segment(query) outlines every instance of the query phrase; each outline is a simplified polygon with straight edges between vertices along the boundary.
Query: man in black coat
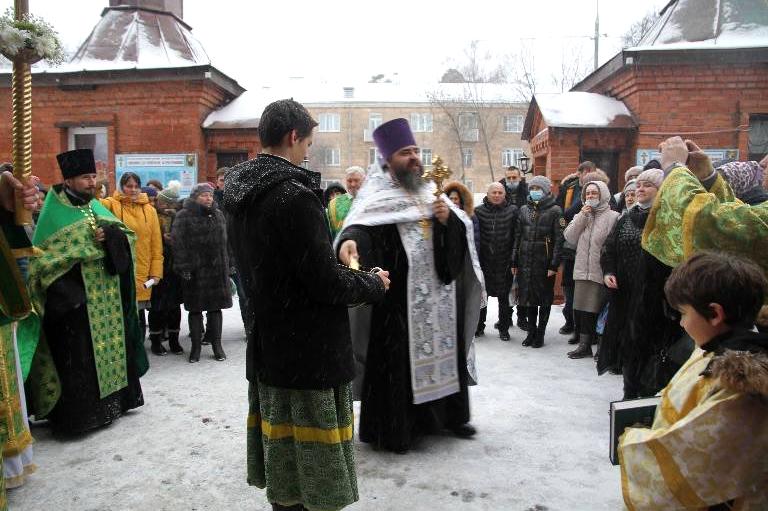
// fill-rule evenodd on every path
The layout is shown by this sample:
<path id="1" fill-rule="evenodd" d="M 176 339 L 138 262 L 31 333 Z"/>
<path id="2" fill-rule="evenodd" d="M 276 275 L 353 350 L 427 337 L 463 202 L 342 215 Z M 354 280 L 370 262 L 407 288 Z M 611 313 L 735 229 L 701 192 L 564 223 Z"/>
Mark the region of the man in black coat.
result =
<path id="1" fill-rule="evenodd" d="M 302 105 L 290 99 L 269 104 L 260 118 L 259 134 L 264 149 L 256 158 L 233 167 L 226 177 L 224 203 L 229 215 L 229 234 L 247 298 L 253 306 L 249 318 L 246 372 L 249 382 L 248 483 L 266 490 L 274 509 L 341 508 L 358 500 L 352 440 L 352 405 L 351 382 L 355 374 L 347 305 L 380 301 L 389 283 L 387 272 L 380 270 L 373 274 L 338 265 L 329 241 L 324 209 L 315 191 L 319 189 L 320 175 L 300 167 L 312 142 L 312 131 L 317 124 Z M 286 431 L 305 431 L 306 435 L 280 433 Z"/>
<path id="2" fill-rule="evenodd" d="M 500 180 L 498 182 L 504 186 L 506 195 L 506 202 L 519 208 L 527 203 L 528 187 L 525 179 L 518 168 L 514 165 L 507 168 L 505 172 L 506 176 Z"/>
<path id="3" fill-rule="evenodd" d="M 499 183 L 491 183 L 482 204 L 475 209 L 479 232 L 479 260 L 484 275 L 487 294 L 498 298 L 499 306 L 498 322 L 495 326 L 499 331 L 499 335 L 502 341 L 510 341 L 509 328 L 512 324 L 513 309 L 510 305 L 509 296 L 513 278 L 511 271 L 511 258 L 514 241 L 514 229 L 517 217 L 518 207 L 506 200 L 505 188 Z M 487 307 L 482 307 L 475 336 L 481 336 L 484 332 Z"/>

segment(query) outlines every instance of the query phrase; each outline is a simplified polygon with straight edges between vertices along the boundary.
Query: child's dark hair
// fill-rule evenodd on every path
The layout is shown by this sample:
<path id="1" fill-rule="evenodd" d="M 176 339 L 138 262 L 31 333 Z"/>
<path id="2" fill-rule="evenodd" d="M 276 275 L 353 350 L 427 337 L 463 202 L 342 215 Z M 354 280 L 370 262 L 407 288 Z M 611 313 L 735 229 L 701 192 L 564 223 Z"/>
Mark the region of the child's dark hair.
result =
<path id="1" fill-rule="evenodd" d="M 299 138 L 303 139 L 309 136 L 314 128 L 318 125 L 304 106 L 292 99 L 286 99 L 273 102 L 267 106 L 263 112 L 259 121 L 259 136 L 263 147 L 274 147 L 279 146 L 284 136 L 295 129 Z"/>
<path id="2" fill-rule="evenodd" d="M 693 255 L 687 260 L 673 270 L 666 282 L 664 290 L 669 304 L 677 309 L 684 305 L 688 305 L 705 317 L 710 319 L 713 315 L 710 304 L 716 303 L 724 307 L 725 323 L 731 326 L 742 326 L 751 328 L 759 311 L 763 304 L 768 287 L 768 282 L 761 268 L 755 262 L 730 254 L 711 251 L 703 251 Z"/>

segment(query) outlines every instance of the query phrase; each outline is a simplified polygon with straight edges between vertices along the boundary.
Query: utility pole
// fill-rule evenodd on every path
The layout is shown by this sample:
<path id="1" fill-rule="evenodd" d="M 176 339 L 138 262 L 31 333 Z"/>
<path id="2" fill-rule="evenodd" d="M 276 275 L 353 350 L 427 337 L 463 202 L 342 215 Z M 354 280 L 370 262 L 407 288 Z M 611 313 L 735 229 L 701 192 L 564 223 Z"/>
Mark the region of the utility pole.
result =
<path id="1" fill-rule="evenodd" d="M 594 67 L 595 71 L 598 67 L 599 55 L 599 36 L 600 38 L 599 29 L 599 0 L 596 0 L 596 17 L 595 22 L 594 45 Z"/>

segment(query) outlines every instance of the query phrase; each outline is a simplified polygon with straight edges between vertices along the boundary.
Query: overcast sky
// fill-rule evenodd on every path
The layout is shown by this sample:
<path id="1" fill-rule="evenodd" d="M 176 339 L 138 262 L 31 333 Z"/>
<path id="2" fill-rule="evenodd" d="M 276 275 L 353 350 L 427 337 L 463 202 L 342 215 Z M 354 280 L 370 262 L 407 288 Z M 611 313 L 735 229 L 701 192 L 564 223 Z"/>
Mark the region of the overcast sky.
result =
<path id="1" fill-rule="evenodd" d="M 279 82 L 286 77 L 300 77 L 353 84 L 367 81 L 374 74 L 398 75 L 400 81 L 419 82 L 438 81 L 444 70 L 458 63 L 472 40 L 479 40 L 481 51 L 498 59 L 518 51 L 524 46 L 536 54 L 536 70 L 544 87 L 562 59 L 571 60 L 577 55 L 592 69 L 596 0 L 542 0 L 535 2 L 476 0 L 461 3 L 429 0 L 391 0 L 376 2 L 355 0 L 297 1 L 287 2 L 268 0 L 185 0 L 184 18 L 206 49 L 214 66 L 249 88 Z M 98 21 L 109 0 L 29 0 L 31 12 L 44 18 L 55 26 L 68 49 L 76 49 Z M 603 0 L 600 4 L 600 32 L 607 36 L 600 39 L 600 64 L 620 51 L 621 36 L 632 23 L 650 11 L 662 9 L 667 0 Z M 2 11 L 13 5 L 13 0 L 0 0 Z"/>

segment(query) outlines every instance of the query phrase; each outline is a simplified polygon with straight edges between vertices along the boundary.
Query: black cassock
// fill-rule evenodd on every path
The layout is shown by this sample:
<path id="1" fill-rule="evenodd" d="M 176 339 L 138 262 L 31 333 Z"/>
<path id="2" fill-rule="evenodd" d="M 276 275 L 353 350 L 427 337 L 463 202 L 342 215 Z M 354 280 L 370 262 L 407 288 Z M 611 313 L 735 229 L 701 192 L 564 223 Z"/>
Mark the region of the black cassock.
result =
<path id="1" fill-rule="evenodd" d="M 464 304 L 461 274 L 464 267 L 466 244 L 465 225 L 452 211 L 447 226 L 433 220 L 432 234 L 437 275 L 444 284 L 457 281 L 457 359 L 460 388 L 459 392 L 437 400 L 417 405 L 413 404 L 410 362 L 407 305 L 407 283 L 408 261 L 396 225 L 370 226 L 352 225 L 342 232 L 339 245 L 349 239 L 356 240 L 361 265 L 365 267 L 380 267 L 390 272 L 391 284 L 383 302 L 373 307 L 361 399 L 360 440 L 390 451 L 407 451 L 420 435 L 437 432 L 444 428 L 452 428 L 466 423 L 470 420 L 466 355 L 466 344 L 463 334 Z"/>
<path id="2" fill-rule="evenodd" d="M 139 343 L 138 318 L 132 306 L 135 300 L 133 268 L 127 239 L 118 229 L 105 227 L 107 257 L 104 264 L 120 275 L 120 286 L 124 317 L 127 381 L 126 387 L 103 398 L 100 395 L 87 307 L 87 299 L 79 263 L 51 284 L 47 290 L 43 328 L 61 384 L 61 396 L 47 417 L 51 426 L 58 432 L 69 434 L 79 434 L 109 424 L 127 411 L 143 405 L 143 395 L 139 380 L 140 371 L 137 350 L 143 348 Z"/>

